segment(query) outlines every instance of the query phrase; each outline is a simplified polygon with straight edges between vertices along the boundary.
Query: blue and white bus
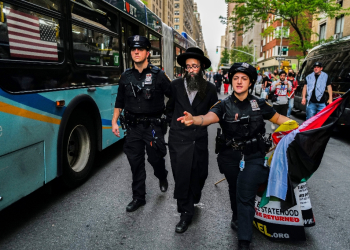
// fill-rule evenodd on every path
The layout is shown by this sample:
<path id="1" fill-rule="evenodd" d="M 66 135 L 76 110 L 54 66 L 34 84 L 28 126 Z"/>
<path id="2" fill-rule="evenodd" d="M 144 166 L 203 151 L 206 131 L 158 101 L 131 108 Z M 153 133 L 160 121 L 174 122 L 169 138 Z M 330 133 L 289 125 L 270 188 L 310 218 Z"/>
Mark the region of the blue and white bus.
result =
<path id="1" fill-rule="evenodd" d="M 177 55 L 188 47 L 197 45 L 192 40 L 187 39 L 166 25 L 139 0 L 107 0 L 103 1 L 71 0 L 8 0 L 0 2 L 0 210 L 1 210 L 59 176 L 69 187 L 77 186 L 87 178 L 94 164 L 95 153 L 104 149 L 119 140 L 111 131 L 111 121 L 121 73 L 133 64 L 125 40 L 130 36 L 137 34 L 148 37 L 152 44 L 150 61 L 161 68 L 165 68 L 171 78 L 178 70 L 175 63 Z M 166 41 L 162 37 L 163 30 L 171 34 Z"/>

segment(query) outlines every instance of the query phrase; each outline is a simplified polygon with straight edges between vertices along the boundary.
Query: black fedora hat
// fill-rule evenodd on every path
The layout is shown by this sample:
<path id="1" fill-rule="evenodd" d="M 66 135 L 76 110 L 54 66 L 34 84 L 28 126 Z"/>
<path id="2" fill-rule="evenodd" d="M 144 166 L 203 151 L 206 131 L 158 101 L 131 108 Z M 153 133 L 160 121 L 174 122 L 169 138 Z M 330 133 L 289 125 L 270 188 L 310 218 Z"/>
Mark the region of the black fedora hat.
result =
<path id="1" fill-rule="evenodd" d="M 208 69 L 211 65 L 211 61 L 206 57 L 205 58 L 204 53 L 200 48 L 196 47 L 191 47 L 187 49 L 185 53 L 180 54 L 177 58 L 177 61 L 180 66 L 185 67 L 186 67 L 186 60 L 190 58 L 192 58 L 200 60 L 204 67 L 204 69 Z"/>

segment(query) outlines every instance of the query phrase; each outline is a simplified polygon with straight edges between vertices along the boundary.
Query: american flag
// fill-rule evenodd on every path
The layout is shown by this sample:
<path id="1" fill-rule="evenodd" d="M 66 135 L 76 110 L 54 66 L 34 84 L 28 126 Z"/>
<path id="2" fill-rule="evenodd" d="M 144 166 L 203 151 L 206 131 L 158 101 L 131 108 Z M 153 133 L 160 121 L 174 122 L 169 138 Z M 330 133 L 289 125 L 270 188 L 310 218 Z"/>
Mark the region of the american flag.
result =
<path id="1" fill-rule="evenodd" d="M 44 20 L 40 20 L 36 17 L 16 10 L 11 9 L 7 17 L 7 22 L 11 57 L 37 59 L 51 61 L 58 61 L 57 45 L 56 36 L 55 23 Z"/>

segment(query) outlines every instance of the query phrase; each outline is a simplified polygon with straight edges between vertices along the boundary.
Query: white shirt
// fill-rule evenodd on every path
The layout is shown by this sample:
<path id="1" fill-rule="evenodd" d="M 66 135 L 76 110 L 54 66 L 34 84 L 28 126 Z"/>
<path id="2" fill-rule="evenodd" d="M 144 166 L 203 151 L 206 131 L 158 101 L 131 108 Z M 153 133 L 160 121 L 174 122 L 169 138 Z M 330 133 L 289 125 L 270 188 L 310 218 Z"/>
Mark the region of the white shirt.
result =
<path id="1" fill-rule="evenodd" d="M 191 106 L 192 104 L 194 99 L 198 91 L 199 90 L 196 90 L 189 92 L 187 88 L 187 82 L 185 78 L 184 81 L 184 85 L 189 99 Z"/>

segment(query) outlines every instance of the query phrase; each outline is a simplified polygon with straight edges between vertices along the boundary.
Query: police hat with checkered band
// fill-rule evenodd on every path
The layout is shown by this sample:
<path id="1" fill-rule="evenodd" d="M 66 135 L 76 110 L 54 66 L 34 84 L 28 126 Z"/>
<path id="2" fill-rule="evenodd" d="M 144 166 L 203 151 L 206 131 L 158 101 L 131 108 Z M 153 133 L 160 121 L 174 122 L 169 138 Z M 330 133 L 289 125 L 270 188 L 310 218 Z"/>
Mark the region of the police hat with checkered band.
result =
<path id="1" fill-rule="evenodd" d="M 145 37 L 137 35 L 133 36 L 132 36 L 127 39 L 127 43 L 130 48 L 144 48 L 148 51 L 150 50 L 151 46 L 151 44 L 149 40 Z"/>
<path id="2" fill-rule="evenodd" d="M 257 77 L 257 72 L 256 68 L 251 65 L 247 63 L 234 63 L 231 67 L 229 71 L 229 79 L 230 83 L 232 83 L 232 79 L 235 74 L 239 72 L 244 73 L 249 77 L 251 85 L 250 88 L 253 88 L 255 83 L 256 83 Z"/>

